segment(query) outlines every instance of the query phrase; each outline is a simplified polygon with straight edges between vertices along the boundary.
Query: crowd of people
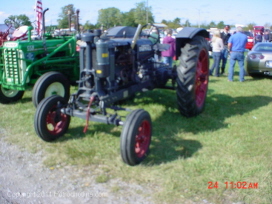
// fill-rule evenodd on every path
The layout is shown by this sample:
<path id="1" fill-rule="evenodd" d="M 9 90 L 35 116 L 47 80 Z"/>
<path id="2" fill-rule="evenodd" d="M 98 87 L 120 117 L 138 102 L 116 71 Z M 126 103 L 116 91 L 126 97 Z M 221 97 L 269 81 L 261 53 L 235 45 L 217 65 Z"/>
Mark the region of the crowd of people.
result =
<path id="1" fill-rule="evenodd" d="M 230 26 L 226 25 L 222 33 L 218 30 L 214 31 L 213 36 L 211 41 L 212 47 L 212 51 L 213 63 L 210 69 L 210 75 L 213 76 L 218 77 L 225 74 L 225 68 L 227 61 L 229 55 L 229 58 L 228 81 L 232 82 L 234 75 L 234 69 L 236 62 L 238 62 L 239 68 L 239 78 L 240 82 L 244 82 L 245 73 L 244 64 L 245 56 L 244 54 L 246 45 L 248 41 L 248 37 L 243 32 L 243 28 L 240 26 L 238 26 L 233 34 L 230 34 Z M 269 32 L 262 35 L 257 33 L 254 37 L 255 37 L 254 43 L 263 42 L 263 41 L 268 42 L 269 40 Z M 220 64 L 221 66 L 221 73 L 220 70 Z"/>
<path id="2" fill-rule="evenodd" d="M 269 31 L 267 30 L 263 31 L 261 31 L 256 33 L 254 36 L 254 42 L 255 44 L 261 42 L 270 42 L 272 40 L 271 37 L 272 37 Z"/>
<path id="3" fill-rule="evenodd" d="M 248 42 L 248 38 L 246 34 L 245 35 L 242 26 L 237 26 L 235 31 L 231 34 L 229 25 L 225 25 L 223 31 L 215 30 L 212 37 L 211 42 L 213 62 L 209 70 L 210 76 L 218 77 L 226 74 L 225 73 L 227 61 L 229 58 L 228 76 L 227 74 L 228 81 L 232 82 L 234 75 L 234 68 L 237 61 L 239 68 L 239 79 L 242 83 L 245 79 L 245 69 L 244 67 L 246 44 Z M 175 54 L 175 38 L 171 35 L 173 35 L 173 30 L 168 28 L 165 32 L 165 36 L 162 40 L 161 44 L 169 44 L 169 49 L 161 52 L 159 58 L 155 57 L 160 60 L 162 56 L 162 61 L 172 67 Z M 261 33 L 256 33 L 254 36 L 254 44 L 261 42 L 269 42 L 271 37 L 269 32 L 267 31 Z"/>

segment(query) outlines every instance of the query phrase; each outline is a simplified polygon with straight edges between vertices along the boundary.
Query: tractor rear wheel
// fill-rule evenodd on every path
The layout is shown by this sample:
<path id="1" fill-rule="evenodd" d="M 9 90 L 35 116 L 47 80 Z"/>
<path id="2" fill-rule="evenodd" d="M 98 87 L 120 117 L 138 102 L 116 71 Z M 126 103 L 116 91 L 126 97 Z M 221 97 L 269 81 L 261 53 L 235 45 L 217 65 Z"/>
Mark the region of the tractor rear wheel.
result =
<path id="1" fill-rule="evenodd" d="M 62 136 L 67 132 L 70 122 L 70 115 L 63 114 L 60 110 L 67 104 L 66 100 L 64 98 L 57 95 L 54 95 L 49 97 L 42 100 L 38 106 L 35 113 L 34 120 L 34 124 L 35 130 L 39 137 L 45 141 L 52 141 Z"/>
<path id="2" fill-rule="evenodd" d="M 12 103 L 10 102 L 15 102 L 21 99 L 22 99 L 23 95 L 24 95 L 24 91 L 15 90 L 7 89 L 3 87 L 0 84 L 0 103 L 5 104 Z"/>
<path id="3" fill-rule="evenodd" d="M 178 108 L 181 114 L 187 117 L 191 117 L 195 116 L 199 114 L 204 110 L 206 97 L 208 88 L 209 74 L 209 61 L 208 46 L 207 42 L 205 38 L 200 36 L 196 36 L 181 48 L 180 64 L 177 68 L 177 92 Z"/>
<path id="4" fill-rule="evenodd" d="M 63 97 L 68 101 L 70 93 L 70 84 L 66 77 L 62 74 L 58 72 L 47 72 L 40 77 L 35 84 L 33 88 L 32 97 L 32 101 L 35 107 L 37 107 L 39 103 L 40 103 L 42 99 L 48 97 L 52 95 L 58 95 Z"/>
<path id="5" fill-rule="evenodd" d="M 120 143 L 121 153 L 122 158 L 125 163 L 132 166 L 136 165 L 143 161 L 145 159 L 149 152 L 149 148 L 151 141 L 152 131 L 152 127 L 151 118 L 148 112 L 147 112 L 142 109 L 138 109 L 133 111 L 127 116 L 121 135 L 121 139 Z"/>

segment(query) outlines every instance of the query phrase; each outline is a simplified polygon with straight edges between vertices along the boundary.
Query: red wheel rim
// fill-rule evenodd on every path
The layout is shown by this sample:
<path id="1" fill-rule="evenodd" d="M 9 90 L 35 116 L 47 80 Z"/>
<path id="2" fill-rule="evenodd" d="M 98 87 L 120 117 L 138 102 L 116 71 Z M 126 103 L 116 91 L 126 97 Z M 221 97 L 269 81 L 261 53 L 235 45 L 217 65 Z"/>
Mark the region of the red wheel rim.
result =
<path id="1" fill-rule="evenodd" d="M 209 77 L 208 57 L 207 53 L 203 48 L 200 53 L 197 64 L 196 72 L 195 91 L 195 97 L 196 105 L 200 108 L 203 104 L 205 100 L 206 95 L 208 86 L 208 75 Z"/>
<path id="2" fill-rule="evenodd" d="M 56 110 L 54 106 L 48 113 L 46 117 L 46 125 L 47 129 L 52 135 L 56 135 L 63 131 L 68 122 L 68 116 L 62 113 L 58 113 L 60 114 L 58 117 Z"/>
<path id="3" fill-rule="evenodd" d="M 151 126 L 149 122 L 150 121 L 144 120 L 141 124 L 138 129 L 138 134 L 136 135 L 135 152 L 138 158 L 140 158 L 144 156 L 147 153 L 149 146 L 151 138 Z"/>

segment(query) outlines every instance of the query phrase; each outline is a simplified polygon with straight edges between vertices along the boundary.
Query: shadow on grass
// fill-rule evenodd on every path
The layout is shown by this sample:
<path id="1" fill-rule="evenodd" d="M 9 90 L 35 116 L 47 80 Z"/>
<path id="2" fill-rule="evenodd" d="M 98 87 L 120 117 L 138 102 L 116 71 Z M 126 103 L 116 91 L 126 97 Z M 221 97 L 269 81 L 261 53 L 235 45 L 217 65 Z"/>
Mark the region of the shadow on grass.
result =
<path id="1" fill-rule="evenodd" d="M 25 96 L 19 101 L 13 103 L 27 103 L 31 102 L 32 104 L 32 98 L 30 97 L 25 97 Z M 34 105 L 33 104 L 33 106 L 34 106 Z"/>
<path id="2" fill-rule="evenodd" d="M 243 115 L 267 105 L 272 101 L 272 97 L 257 95 L 249 96 L 233 97 L 222 94 L 214 94 L 212 90 L 211 94 L 207 97 L 205 111 L 197 117 L 189 118 L 183 117 L 177 110 L 177 101 L 175 92 L 167 90 L 156 90 L 156 91 L 148 93 L 138 100 L 136 104 L 140 107 L 147 104 L 145 103 L 159 104 L 164 106 L 165 111 L 162 112 L 160 116 L 153 121 L 153 136 L 152 140 L 151 153 L 144 163 L 158 164 L 175 160 L 179 158 L 185 159 L 193 156 L 202 148 L 202 144 L 196 140 L 187 140 L 181 137 L 183 133 L 202 134 L 206 134 L 209 132 L 228 127 L 227 118 L 235 116 Z"/>
<path id="3" fill-rule="evenodd" d="M 183 133 L 202 134 L 206 134 L 210 131 L 214 131 L 218 129 L 227 127 L 228 125 L 225 120 L 230 117 L 237 115 L 242 115 L 266 105 L 272 101 L 272 97 L 263 96 L 259 95 L 239 97 L 232 97 L 228 95 L 220 94 L 214 94 L 212 90 L 210 90 L 206 102 L 206 107 L 204 112 L 198 116 L 193 118 L 187 118 L 182 116 L 177 109 L 177 105 L 176 92 L 169 90 L 163 90 L 159 89 L 151 92 L 142 93 L 136 96 L 134 100 L 127 101 L 127 103 L 122 106 L 137 106 L 138 108 L 145 107 L 149 104 L 158 104 L 163 107 L 163 111 L 152 121 L 153 129 L 153 133 L 151 145 L 151 152 L 143 164 L 146 165 L 158 165 L 162 163 L 173 161 L 179 159 L 186 159 L 193 156 L 202 148 L 202 144 L 196 140 L 182 138 Z M 83 132 L 84 126 L 69 128 L 66 136 L 59 139 L 55 142 L 61 142 L 72 139 L 79 139 L 86 136 Z M 118 138 L 122 132 L 112 129 L 116 126 L 103 124 L 97 124 L 89 129 L 88 134 L 92 131 L 99 132 L 104 132 Z M 152 116 L 153 115 L 152 110 L 148 110 Z"/>
<path id="4" fill-rule="evenodd" d="M 83 132 L 85 125 L 69 128 L 67 132 L 64 136 L 60 138 L 55 141 L 53 141 L 57 143 L 67 141 L 73 139 L 71 140 L 77 139 L 81 139 L 87 136 L 88 137 L 93 134 L 97 132 L 101 133 L 103 132 L 112 136 L 116 137 L 120 137 L 121 132 L 119 131 L 114 131 L 112 130 L 116 127 L 113 125 L 109 125 L 102 123 L 100 123 L 90 122 L 86 133 Z M 72 124 L 72 121 L 71 122 Z"/>
<path id="5" fill-rule="evenodd" d="M 14 101 L 9 103 L 3 104 L 7 106 L 9 105 L 20 104 L 18 103 L 25 104 L 31 102 L 32 102 L 32 98 L 31 97 L 27 97 L 23 96 L 23 98 L 17 101 Z"/>

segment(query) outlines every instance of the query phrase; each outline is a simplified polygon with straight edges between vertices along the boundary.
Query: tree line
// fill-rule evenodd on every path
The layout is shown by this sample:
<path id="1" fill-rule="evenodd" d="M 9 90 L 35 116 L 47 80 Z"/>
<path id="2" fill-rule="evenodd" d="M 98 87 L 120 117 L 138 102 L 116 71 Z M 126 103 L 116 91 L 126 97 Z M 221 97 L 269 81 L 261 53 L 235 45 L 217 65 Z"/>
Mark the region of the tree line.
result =
<path id="1" fill-rule="evenodd" d="M 87 21 L 83 24 L 79 25 L 82 30 L 85 30 L 99 28 L 107 29 L 111 27 L 122 25 L 123 26 L 129 26 L 136 27 L 140 24 L 153 23 L 155 18 L 152 12 L 152 7 L 150 6 L 146 7 L 145 2 L 136 3 L 136 7 L 127 12 L 121 12 L 118 8 L 112 7 L 98 10 L 98 19 L 96 24 L 93 24 Z M 54 25 L 46 26 L 47 29 L 58 28 L 68 28 L 71 24 L 76 25 L 77 21 L 77 10 L 73 4 L 69 4 L 61 8 L 61 12 L 58 17 L 57 21 L 59 25 Z M 166 24 L 169 28 L 175 29 L 179 27 L 200 27 L 205 29 L 214 28 L 223 29 L 226 22 L 222 21 L 216 23 L 214 20 L 207 24 L 193 25 L 188 19 L 183 22 L 178 17 L 172 20 L 162 20 L 160 23 Z M 12 25 L 16 28 L 22 25 L 31 25 L 30 19 L 24 14 L 18 16 L 12 15 L 8 17 L 5 21 L 6 24 Z M 253 30 L 253 26 L 257 24 L 251 23 L 245 26 L 244 30 Z M 272 30 L 272 26 L 267 23 L 263 26 Z M 229 26 L 233 27 L 236 25 L 231 25 Z"/>

